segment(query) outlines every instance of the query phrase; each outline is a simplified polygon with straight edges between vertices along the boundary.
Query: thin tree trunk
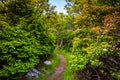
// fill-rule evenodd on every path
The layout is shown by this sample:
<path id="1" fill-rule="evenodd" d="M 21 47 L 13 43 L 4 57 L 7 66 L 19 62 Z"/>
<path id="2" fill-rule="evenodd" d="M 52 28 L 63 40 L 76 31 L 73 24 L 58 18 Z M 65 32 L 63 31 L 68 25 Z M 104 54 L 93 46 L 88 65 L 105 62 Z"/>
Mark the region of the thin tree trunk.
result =
<path id="1" fill-rule="evenodd" d="M 61 47 L 63 43 L 63 39 L 60 43 L 60 47 Z"/>

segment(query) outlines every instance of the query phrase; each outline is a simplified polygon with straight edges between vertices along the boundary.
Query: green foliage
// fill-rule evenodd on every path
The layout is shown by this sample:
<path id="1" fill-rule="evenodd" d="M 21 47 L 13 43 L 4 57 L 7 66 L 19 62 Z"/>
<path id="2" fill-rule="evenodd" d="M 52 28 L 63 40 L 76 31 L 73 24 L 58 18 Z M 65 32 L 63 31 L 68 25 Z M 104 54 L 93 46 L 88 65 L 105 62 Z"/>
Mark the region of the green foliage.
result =
<path id="1" fill-rule="evenodd" d="M 0 53 L 1 55 L 0 62 L 2 65 L 0 66 L 1 70 L 0 73 L 0 77 L 6 77 L 4 76 L 8 77 L 17 76 L 15 77 L 19 76 L 18 74 L 22 73 L 27 72 L 27 71 L 30 67 L 34 67 L 37 64 L 39 60 L 39 56 L 41 55 L 45 55 L 49 54 L 53 51 L 54 47 L 54 43 L 52 38 L 48 35 L 44 33 L 44 29 L 42 32 L 39 28 L 38 30 L 34 29 L 32 30 L 34 31 L 26 32 L 26 31 L 21 29 L 19 26 L 13 27 L 12 27 L 8 25 L 3 27 L 6 27 L 4 28 L 0 31 L 0 36 L 1 34 L 0 38 L 1 42 L 0 49 L 1 53 Z M 42 29 L 42 26 L 41 27 Z"/>
<path id="2" fill-rule="evenodd" d="M 38 61 L 38 55 L 40 55 L 41 54 L 39 50 L 40 48 L 37 42 L 34 38 L 30 38 L 29 40 L 28 36 L 29 36 L 26 32 L 22 30 L 18 27 L 16 27 L 4 26 L 6 27 L 1 30 L 3 31 L 0 31 L 1 39 L 0 38 L 1 42 L 0 48 L 1 54 L 0 52 L 1 56 L 0 61 L 1 64 L 0 69 L 1 67 L 0 73 L 0 77 L 4 77 L 5 76 L 10 77 L 11 75 L 15 75 L 16 73 L 20 74 L 19 73 L 27 72 L 27 69 L 34 66 Z"/>
<path id="3" fill-rule="evenodd" d="M 101 0 L 66 0 L 68 4 L 65 7 L 69 14 L 70 15 L 66 15 L 62 13 L 56 14 L 58 13 L 54 11 L 55 6 L 50 6 L 49 1 L 47 0 L 4 0 L 0 1 L 0 56 L 0 79 L 11 79 L 20 77 L 23 73 L 27 72 L 27 71 L 30 67 L 34 67 L 39 61 L 39 57 L 46 55 L 44 56 L 53 55 L 51 54 L 55 47 L 55 42 L 59 47 L 63 46 L 63 48 L 68 50 L 71 51 L 71 55 L 67 58 L 69 61 L 68 65 L 67 70 L 70 70 L 70 69 L 78 71 L 79 75 L 83 75 L 81 79 L 87 79 L 89 78 L 85 75 L 90 75 L 91 79 L 94 79 L 92 75 L 96 75 L 98 79 L 101 77 L 101 79 L 107 80 L 111 77 L 111 80 L 120 79 L 120 71 L 119 67 L 120 61 L 119 63 L 120 57 L 120 39 L 119 41 L 120 33 L 120 1 L 118 0 L 105 0 L 107 1 Z M 68 74 L 70 73 L 70 76 L 72 71 L 70 71 Z M 68 52 L 65 56 L 67 55 L 68 57 Z"/>
<path id="4" fill-rule="evenodd" d="M 99 62 L 99 58 L 104 54 L 105 54 L 107 53 L 103 52 L 103 49 L 107 49 L 111 46 L 106 42 L 100 42 L 102 43 L 92 41 L 90 38 L 79 38 L 81 39 L 77 38 L 74 38 L 73 48 L 72 53 L 75 55 L 71 57 L 71 60 L 73 60 L 69 62 L 73 65 L 74 69 L 75 67 L 77 71 L 78 70 L 80 69 L 80 70 L 85 68 L 88 63 L 91 63 L 91 65 L 96 66 L 98 66 L 102 64 L 103 63 Z"/>
<path id="5" fill-rule="evenodd" d="M 120 56 L 118 56 L 119 54 L 120 43 L 118 39 L 119 39 L 118 36 L 120 32 L 118 27 L 120 22 L 120 16 L 117 14 L 120 14 L 120 1 L 118 0 L 113 1 L 111 0 L 105 0 L 107 1 L 99 0 L 80 0 L 82 1 L 74 0 L 65 0 L 69 3 L 65 6 L 68 11 L 70 15 L 74 15 L 75 17 L 74 21 L 73 22 L 75 31 L 74 32 L 75 35 L 72 41 L 72 48 L 71 53 L 72 51 L 73 56 L 71 56 L 71 60 L 69 61 L 74 69 L 79 73 L 77 74 L 81 77 L 77 77 L 81 80 L 91 80 L 95 79 L 106 80 L 110 79 L 112 80 L 119 79 L 119 73 L 116 73 L 120 70 L 116 67 L 120 67 L 116 64 L 120 64 L 119 59 Z M 93 77 L 93 75 L 96 75 L 96 77 Z M 99 71 L 103 71 L 103 73 L 101 72 Z M 116 22 L 114 21 L 115 19 L 116 21 Z"/>
<path id="6" fill-rule="evenodd" d="M 2 3 L 0 5 L 3 5 L 3 9 L 0 9 L 0 10 L 4 12 L 0 12 L 0 18 L 3 18 L 1 19 L 0 20 L 0 58 L 0 79 L 16 79 L 21 77 L 24 73 L 28 71 L 29 68 L 33 67 L 38 64 L 39 60 L 40 60 L 44 57 L 42 57 L 39 59 L 40 56 L 50 57 L 47 55 L 53 55 L 50 53 L 52 53 L 55 47 L 54 42 L 55 44 L 55 36 L 51 33 L 47 32 L 47 29 L 48 25 L 45 25 L 44 19 L 47 19 L 44 17 L 42 12 L 39 12 L 39 14 L 37 14 L 38 12 L 35 7 L 38 4 L 36 3 L 31 3 L 32 0 L 25 0 L 27 1 L 22 0 L 22 1 L 17 0 L 15 1 L 13 0 L 9 1 L 5 1 L 5 3 L 0 2 Z M 46 3 L 47 5 L 47 2 Z"/>

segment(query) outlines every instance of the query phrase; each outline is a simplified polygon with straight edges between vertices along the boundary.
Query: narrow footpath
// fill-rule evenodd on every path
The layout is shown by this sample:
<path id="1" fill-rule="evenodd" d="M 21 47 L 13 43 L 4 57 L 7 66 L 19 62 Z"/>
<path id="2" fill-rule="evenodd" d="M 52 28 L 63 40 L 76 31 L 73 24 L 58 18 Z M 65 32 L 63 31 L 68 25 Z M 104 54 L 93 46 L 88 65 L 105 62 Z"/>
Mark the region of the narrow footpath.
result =
<path id="1" fill-rule="evenodd" d="M 59 65 L 55 68 L 55 72 L 50 76 L 46 79 L 48 80 L 64 80 L 62 76 L 62 74 L 64 71 L 66 64 L 66 60 L 63 55 L 59 54 L 56 55 L 60 57 L 60 61 Z"/>

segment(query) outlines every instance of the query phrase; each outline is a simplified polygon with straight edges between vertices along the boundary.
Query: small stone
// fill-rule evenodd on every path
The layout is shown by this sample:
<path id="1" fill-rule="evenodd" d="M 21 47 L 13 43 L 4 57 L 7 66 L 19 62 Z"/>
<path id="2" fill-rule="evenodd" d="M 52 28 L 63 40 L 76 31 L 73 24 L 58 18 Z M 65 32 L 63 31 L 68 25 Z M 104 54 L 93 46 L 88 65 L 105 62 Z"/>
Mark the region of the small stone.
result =
<path id="1" fill-rule="evenodd" d="M 27 77 L 34 77 L 38 78 L 40 76 L 40 72 L 36 69 L 34 68 L 30 68 L 28 71 L 28 72 L 26 76 Z"/>
<path id="2" fill-rule="evenodd" d="M 105 48 L 104 47 L 103 51 L 106 52 L 109 50 Z"/>
<path id="3" fill-rule="evenodd" d="M 44 64 L 49 65 L 53 64 L 51 62 L 51 61 L 46 60 L 45 62 L 44 60 Z"/>

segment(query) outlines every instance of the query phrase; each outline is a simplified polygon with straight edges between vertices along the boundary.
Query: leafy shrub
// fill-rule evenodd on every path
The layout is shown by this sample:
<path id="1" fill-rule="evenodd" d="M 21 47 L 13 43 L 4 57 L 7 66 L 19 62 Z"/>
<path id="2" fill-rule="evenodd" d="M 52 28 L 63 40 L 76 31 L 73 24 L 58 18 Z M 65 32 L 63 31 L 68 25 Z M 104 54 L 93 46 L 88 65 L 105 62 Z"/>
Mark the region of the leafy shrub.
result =
<path id="1" fill-rule="evenodd" d="M 47 33 L 45 33 L 45 30 L 40 30 L 44 27 L 42 25 L 38 25 L 41 23 L 33 23 L 32 22 L 31 27 L 35 27 L 30 30 L 31 31 L 23 30 L 23 29 L 22 26 L 25 26 L 22 24 L 23 25 L 19 24 L 20 25 L 14 27 L 8 26 L 10 25 L 6 23 L 0 32 L 0 64 L 0 78 L 3 79 L 11 79 L 16 78 L 21 76 L 21 74 L 25 73 L 30 67 L 34 67 L 39 61 L 39 57 L 40 55 L 44 55 L 51 54 L 54 48 L 54 44 L 53 41 Z M 36 26 L 37 25 L 39 26 Z"/>
<path id="2" fill-rule="evenodd" d="M 73 56 L 71 56 L 71 60 L 69 62 L 71 63 L 71 67 L 76 70 L 78 74 L 78 78 L 83 80 L 90 80 L 94 79 L 97 80 L 98 78 L 108 80 L 108 79 L 113 80 L 119 79 L 119 69 L 120 71 L 119 67 L 120 61 L 119 56 L 119 52 L 118 50 L 114 50 L 113 46 L 107 41 L 110 37 L 111 36 L 105 36 L 105 38 L 101 37 L 100 36 L 102 35 L 97 35 L 97 38 L 92 39 L 86 35 L 87 36 L 82 37 L 78 38 L 80 37 L 75 37 L 73 40 L 73 46 L 72 50 Z"/>

